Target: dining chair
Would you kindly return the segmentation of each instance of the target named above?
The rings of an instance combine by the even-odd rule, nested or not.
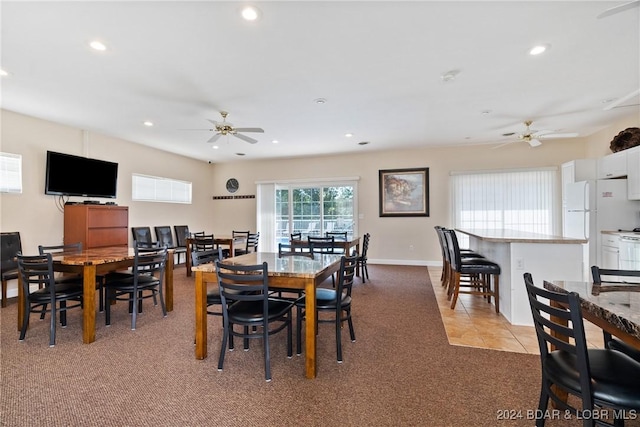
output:
[[[249,251],[249,239],[251,234],[250,231],[240,231],[232,230],[232,238],[244,238],[244,247],[234,247],[234,252],[233,256],[237,256],[247,254]]]
[[[348,232],[342,232],[329,231],[325,232],[325,237],[334,237],[334,241],[342,242],[346,242],[348,239]],[[338,247],[334,248],[335,253],[346,253],[345,249],[341,247]]]
[[[154,243],[152,239],[150,227],[131,227],[134,241],[134,246],[139,246],[137,245],[143,246],[152,247]]]
[[[250,252],[257,252],[259,243],[260,233],[261,232],[258,232],[254,233],[250,233],[248,238],[247,241],[247,251]]]
[[[591,267],[594,288],[594,292],[597,286],[597,292],[614,292],[617,290],[627,290],[631,288],[636,290],[640,290],[640,270],[603,269],[595,265]],[[640,350],[613,336],[607,331],[603,330],[604,345],[607,348],[620,351],[628,355],[640,363]]]
[[[193,252],[207,251],[218,249],[218,245],[216,245],[214,235],[212,234],[197,233],[192,236],[191,245],[191,250],[193,254]]]
[[[217,249],[213,249],[200,251],[195,251],[191,253],[192,258],[191,263],[192,266],[198,266],[204,264],[214,264],[216,260],[223,260],[222,248],[218,247]],[[218,286],[216,282],[216,287],[208,289],[206,300],[207,302],[207,307],[223,304],[222,303]],[[207,308],[207,314],[212,315],[222,316],[222,311],[209,311]]]
[[[358,266],[357,264],[357,269],[360,273],[363,283],[366,283],[366,279],[369,279],[368,269],[367,262],[367,255],[370,238],[370,233],[365,233],[363,237],[363,243],[361,252],[358,256],[357,260]]]
[[[319,288],[316,289],[316,311],[330,313],[334,315],[329,319],[321,319],[317,314],[316,318],[318,323],[332,322],[335,327],[336,347],[337,363],[343,363],[341,331],[345,320],[348,324],[351,341],[355,343],[356,339],[351,313],[352,295],[352,289],[357,263],[357,256],[342,256],[338,272],[338,276],[335,289]],[[305,317],[305,296],[300,299],[296,302],[297,312],[297,353],[299,356],[302,352],[301,336],[302,322]]]
[[[499,276],[501,272],[501,268],[498,264],[484,258],[474,257],[462,257],[455,232],[456,231],[449,229],[444,230],[451,267],[451,277],[447,295],[451,297],[451,308],[454,310],[459,294],[468,294],[486,297],[487,302],[490,303],[493,296],[495,307],[495,312],[499,314]]]
[[[180,263],[180,255],[184,253],[186,259],[187,239],[190,235],[188,226],[184,225],[175,225],[174,230],[176,238],[176,247],[175,245],[176,250],[178,263]]]
[[[313,244],[299,245],[301,244],[296,244],[278,243],[278,255],[281,259],[284,256],[302,256],[307,257],[313,259],[314,255]]]
[[[82,306],[83,288],[81,284],[73,283],[55,283],[52,254],[47,254],[32,256],[26,256],[19,253],[17,257],[17,262],[22,285],[22,290],[25,297],[22,324],[19,340],[24,341],[29,324],[30,313],[40,313],[42,318],[46,313],[50,313],[49,347],[55,346],[56,336],[56,317],[59,312],[62,327],[67,327],[67,310]],[[34,285],[39,285],[37,290],[31,291]]]
[[[53,256],[63,253],[72,254],[78,254],[82,252],[83,248],[82,241],[73,243],[58,245],[38,245],[38,251],[40,255],[43,255],[49,253]],[[81,274],[67,274],[63,275],[54,275],[55,283],[62,283],[73,284],[82,287],[83,285],[83,278]],[[98,290],[99,300],[99,311],[102,312],[104,308],[104,296],[103,294],[104,276],[100,275],[96,275],[96,289]],[[45,313],[41,312],[41,318],[44,318]]]
[[[1,307],[6,307],[7,303],[7,288],[9,280],[14,280],[18,278],[18,266],[16,257],[22,250],[20,234],[19,232],[2,232],[0,235],[0,264],[1,286]]]
[[[309,245],[313,247],[313,251],[317,253],[326,254],[336,254],[335,237],[333,236],[327,237],[311,236],[307,236],[307,241]],[[335,273],[331,277],[333,286],[335,289]]]
[[[165,246],[169,249],[173,249],[179,263],[180,254],[186,254],[186,246],[182,247],[178,247],[174,242],[172,231],[170,226],[155,226],[154,229],[156,236],[156,242],[158,246]]]
[[[296,232],[298,233],[291,233],[290,236],[290,242],[293,241],[302,240],[302,233],[300,232]]]
[[[163,281],[168,251],[166,247],[146,248],[136,246],[132,274],[120,276],[112,280],[106,280],[105,285],[105,325],[111,325],[111,302],[118,300],[128,301],[131,318],[131,331],[136,329],[137,314],[142,312],[142,300],[153,297],[156,306],[156,294],[160,301],[163,317],[167,316],[166,308],[163,293]]]
[[[640,407],[640,364],[621,352],[609,349],[588,348],[585,335],[579,295],[575,292],[559,293],[535,286],[530,273],[524,273],[524,279],[540,351],[542,381],[538,409],[536,413],[536,426],[544,427],[549,399],[553,401],[556,408],[564,410],[583,420],[583,426],[609,425],[604,418],[598,418],[602,408],[612,409],[617,416],[614,425],[622,425],[623,411],[631,411],[636,414]],[[562,396],[565,392],[576,397],[581,404],[581,409],[570,405],[571,400]]]
[[[287,333],[287,357],[292,358],[292,322],[291,313],[296,301],[270,297],[268,285],[268,266],[266,262],[256,265],[243,266],[227,264],[221,261],[216,261],[216,273],[220,290],[223,315],[223,334],[218,365],[218,370],[222,372],[227,343],[230,351],[234,349],[233,337],[243,338],[245,351],[249,349],[249,339],[263,339],[265,378],[267,382],[271,381],[270,354],[269,336],[286,329]],[[240,326],[242,330],[237,330],[234,325]]]

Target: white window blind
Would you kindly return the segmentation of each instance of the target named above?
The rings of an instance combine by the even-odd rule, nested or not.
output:
[[[554,234],[554,216],[556,200],[556,190],[557,171],[553,167],[536,170],[527,170],[453,173],[452,179],[454,226],[458,228],[473,229],[507,229],[547,234]]]
[[[192,183],[190,182],[176,180],[168,178],[158,177],[136,174],[132,174],[132,200],[139,201],[158,202],[181,203],[192,204]]]
[[[2,152],[0,152],[0,192],[9,193],[22,193],[22,159],[21,155]]]

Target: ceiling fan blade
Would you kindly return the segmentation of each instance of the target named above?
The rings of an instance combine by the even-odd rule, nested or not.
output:
[[[249,143],[254,144],[258,142],[257,140],[252,138],[245,135],[240,134],[236,133],[233,133],[232,135]]]
[[[506,142],[493,147],[490,148],[492,149],[497,149],[502,147],[519,141],[508,141],[510,142]]]
[[[538,139],[534,138],[533,138],[528,141],[530,147],[537,147],[543,144]]]
[[[213,136],[206,142],[211,143],[212,143],[218,140],[222,135],[221,133],[218,133]]]
[[[547,134],[539,134],[535,136],[536,138],[543,139],[567,138],[569,138],[578,137],[580,135],[577,133],[549,133]]]
[[[617,107],[628,100],[633,98],[639,94],[640,94],[640,89],[637,89],[626,95],[609,104],[603,108],[603,111],[607,111]]]
[[[239,132],[255,132],[264,133],[264,130],[261,128],[257,128],[253,127],[255,128],[234,128],[234,131]]]
[[[601,13],[596,18],[599,19],[610,16],[617,13],[636,7],[640,6],[640,0],[635,0],[630,2],[610,8]]]

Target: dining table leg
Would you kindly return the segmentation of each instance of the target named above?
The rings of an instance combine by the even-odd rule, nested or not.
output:
[[[95,300],[96,292],[96,266],[93,264],[86,264],[83,268],[83,343],[88,344],[94,342],[96,337],[96,304]]]
[[[26,297],[23,291],[22,278],[20,274],[18,276],[18,307],[17,311],[18,315],[17,328],[19,332],[22,327],[23,323],[24,309],[25,301]]]
[[[196,359],[201,360],[207,358],[207,316],[206,307],[207,293],[206,284],[204,280],[204,273],[201,271],[196,271],[195,274],[195,355]]]
[[[312,379],[317,377],[317,360],[316,355],[317,351],[316,332],[317,315],[316,306],[316,286],[313,279],[309,279],[305,285],[305,314],[306,318],[305,325],[305,359],[306,378]]]
[[[167,312],[173,311],[174,300],[173,287],[174,260],[174,252],[175,251],[171,250],[166,262],[165,269],[165,279],[164,277],[165,285],[165,303]]]
[[[192,275],[191,265],[192,249],[192,242],[190,238],[186,238],[186,258],[185,262],[186,270],[186,276],[189,277]]]

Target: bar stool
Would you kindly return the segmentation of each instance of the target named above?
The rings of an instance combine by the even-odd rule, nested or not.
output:
[[[444,231],[447,228],[440,226],[434,226],[435,229],[438,236],[441,248],[443,263],[441,277],[442,286],[447,288],[449,299],[451,294],[450,291],[452,270],[449,251]],[[462,259],[469,258],[484,258],[484,256],[469,249],[460,249],[460,254]]]
[[[455,231],[446,229],[444,231],[447,243],[451,265],[451,282],[449,295],[451,299],[451,309],[455,308],[459,293],[468,294],[481,295],[487,298],[487,302],[491,303],[491,297],[495,298],[495,311],[499,314],[499,277],[501,270],[499,265],[484,258],[468,257],[462,258]],[[462,277],[467,277],[466,281],[462,280]],[[490,285],[493,280],[493,287]]]

